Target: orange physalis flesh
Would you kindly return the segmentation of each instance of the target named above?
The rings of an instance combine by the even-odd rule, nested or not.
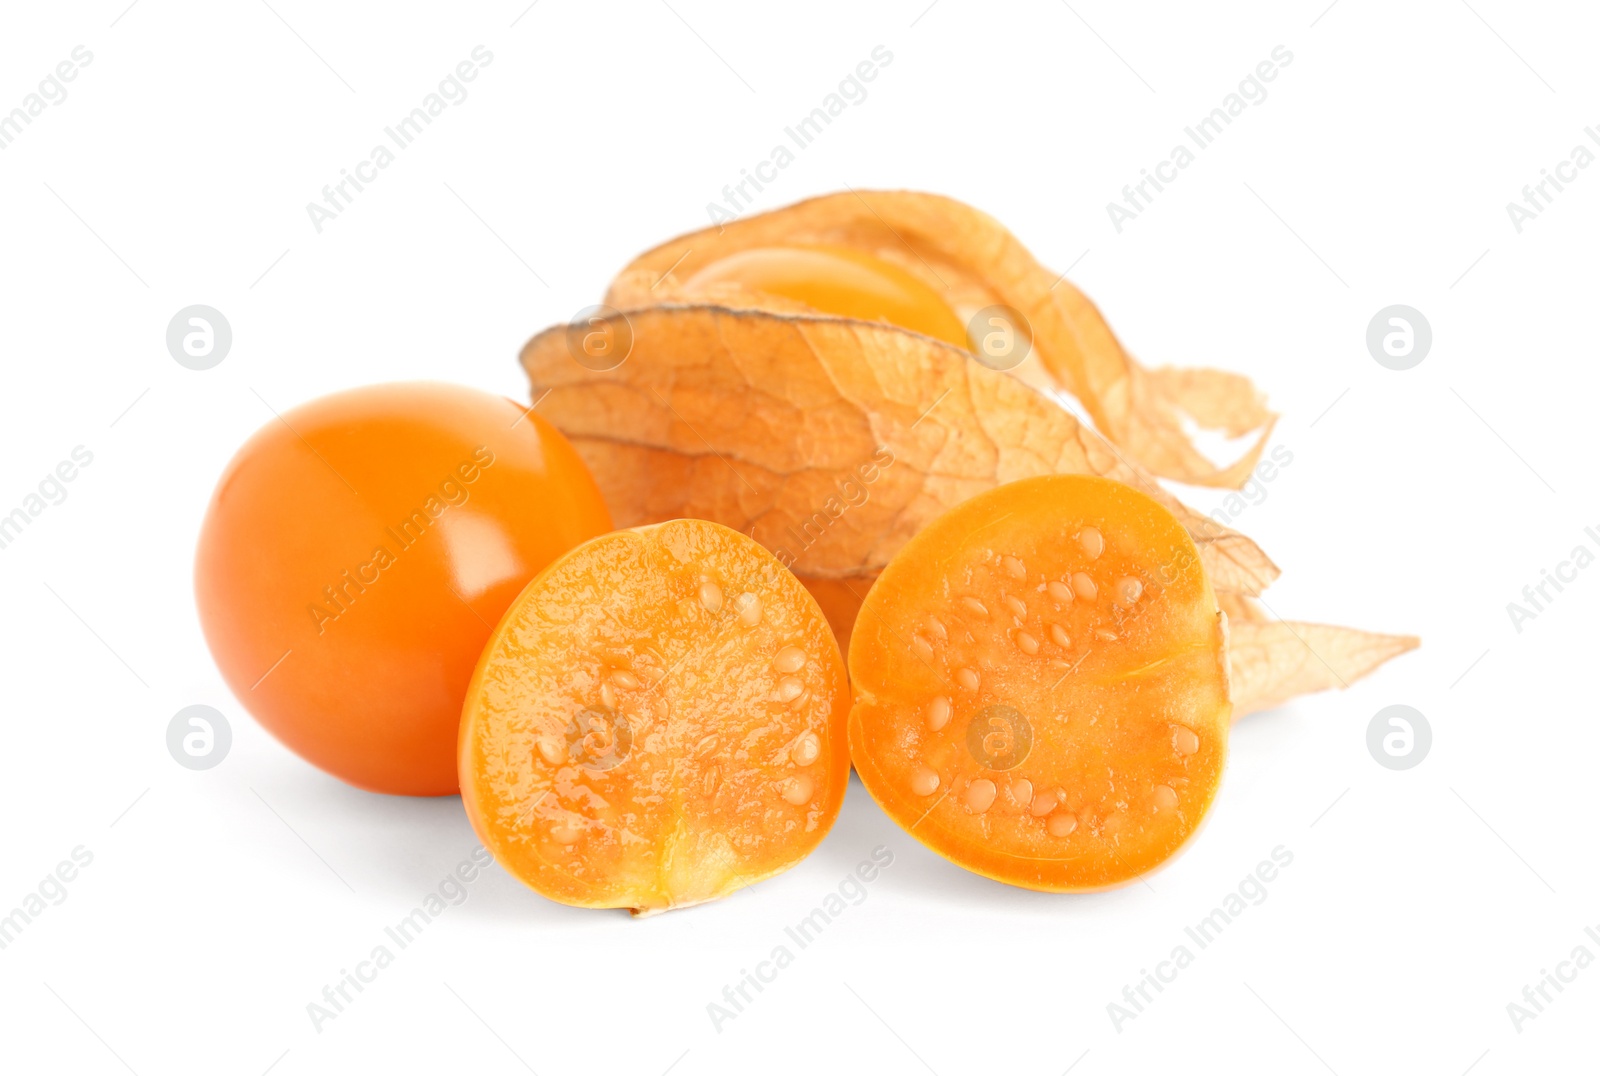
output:
[[[1046,891],[1088,891],[1126,883],[1165,862],[1193,835],[1214,799],[1223,769],[1230,718],[1225,622],[1190,537],[1169,510],[1129,486],[1094,476],[1060,475],[1025,479],[980,494],[935,519],[895,555],[865,599],[850,646],[849,666],[856,697],[849,724],[852,758],[864,784],[891,817],[926,845],[963,867],[1003,882]]]
[[[466,811],[485,846],[510,873],[550,899],[577,906],[627,908],[642,914],[715,899],[793,866],[821,841],[839,812],[850,772],[845,727],[850,697],[842,657],[824,616],[797,579],[757,542],[721,525],[699,520],[677,520],[601,536],[567,553],[528,585],[493,632],[469,687],[460,730],[460,779]]]
[[[703,293],[714,285],[727,285],[796,302],[814,311],[854,319],[879,321],[933,337],[962,348],[970,347],[966,329],[952,308],[936,290],[902,267],[854,248],[820,246],[766,246],[742,250],[717,260],[696,273],[684,287],[687,293]]]

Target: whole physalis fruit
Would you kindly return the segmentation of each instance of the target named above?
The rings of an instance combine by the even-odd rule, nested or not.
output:
[[[852,758],[863,783],[891,817],[922,842],[962,867],[1003,882],[1046,891],[1089,891],[1127,883],[1166,861],[1196,832],[1214,799],[1223,772],[1230,715],[1226,625],[1189,534],[1166,507],[1129,486],[1096,477],[1057,474],[1018,481],[978,495],[941,515],[894,556],[865,599],[850,646],[849,667],[856,696],[849,726]]]
[[[479,838],[503,867],[533,889],[563,904],[650,913],[712,900],[792,867],[820,843],[840,810],[850,771],[845,725],[850,699],[843,660],[828,624],[808,591],[769,551],[740,532],[701,520],[678,520],[607,534],[572,550],[541,573],[514,602],[490,639],[471,683],[461,720],[460,763],[463,802]]]
[[[457,792],[455,753],[460,711],[468,680],[493,626],[528,581],[562,552],[610,528],[608,511],[586,467],[564,437],[537,415],[503,397],[445,384],[407,383],[373,386],[327,396],[274,417],[239,450],[217,484],[202,527],[196,555],[196,594],[204,635],[230,689],[259,722],[300,756],[357,787],[390,794],[445,795]]]

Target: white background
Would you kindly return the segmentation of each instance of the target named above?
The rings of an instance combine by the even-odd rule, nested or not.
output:
[[[1505,1007],[1599,926],[1593,687],[1600,569],[1589,569],[1517,633],[1505,608],[1600,523],[1593,473],[1599,168],[1590,168],[1518,235],[1504,207],[1600,125],[1593,10],[1504,0],[1117,5],[1106,0],[775,4],[495,2],[450,5],[117,1],[6,6],[0,17],[0,110],[9,110],[80,43],[94,61],[0,156],[0,509],[10,511],[78,444],[95,460],[0,558],[2,911],[20,901],[79,844],[94,861],[0,956],[0,1068],[14,1072],[265,1073],[476,1071],[486,1073],[1061,1072],[1496,1073],[1593,1071],[1600,970],[1589,968],[1519,1033]],[[705,208],[880,44],[894,59],[855,105],[760,196],[760,209],[847,186],[927,188],[986,208],[1100,302],[1128,345],[1149,363],[1214,365],[1248,373],[1270,394],[1292,462],[1237,521],[1285,570],[1268,597],[1278,614],[1423,635],[1425,646],[1348,691],[1303,699],[1237,726],[1227,781],[1203,834],[1149,883],[1087,898],[1033,894],[965,874],[901,834],[854,784],[836,830],[806,863],[722,903],[642,921],[556,906],[492,869],[335,1020],[315,1030],[306,1010],[475,845],[457,799],[398,800],[353,791],[301,762],[257,727],[224,687],[200,639],[190,586],[194,537],[212,484],[232,451],[276,409],[367,381],[436,377],[525,397],[515,352],[530,334],[598,300],[611,274],[640,249],[708,222]],[[480,43],[495,59],[454,107],[319,235],[304,209]],[[1279,44],[1294,56],[1270,90],[1120,235],[1104,209]],[[894,864],[738,1018],[716,1030],[706,1009],[879,844]],[[1106,1009],[1279,844],[1294,863],[1136,1019],[1116,1029]],[[233,722],[232,754],[210,772],[180,769],[163,744],[169,718],[193,702],[218,706]],[[164,347],[167,320],[194,302],[223,310],[235,333],[231,354],[208,373],[181,369]],[[1365,350],[1368,319],[1393,302],[1417,306],[1433,324],[1433,351],[1408,373],[1382,369]],[[1368,720],[1392,702],[1417,706],[1433,725],[1432,753],[1405,773],[1380,768],[1364,746]]]

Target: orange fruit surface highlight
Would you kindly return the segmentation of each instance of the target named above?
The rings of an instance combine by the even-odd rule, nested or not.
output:
[[[267,422],[235,455],[217,484],[203,523],[196,555],[196,595],[203,632],[223,676],[240,702],[284,744],[322,769],[365,790],[412,795],[455,794],[458,718],[468,681],[493,625],[527,582],[564,550],[611,528],[609,514],[588,470],[565,438],[542,419],[503,397],[451,385],[407,382],[330,394]]]
[[[1021,480],[977,495],[934,520],[896,554],[866,597],[850,643],[849,666],[856,699],[848,722],[852,757],[863,783],[888,814],[921,842],[963,867],[1002,882],[1049,892],[1095,890],[1129,882],[1167,860],[1193,835],[1213,802],[1223,771],[1230,718],[1226,625],[1189,535],[1169,510],[1133,488],[1095,476],[1055,475]]]
[[[849,318],[885,322],[965,348],[970,346],[966,328],[948,303],[935,289],[902,267],[859,250],[837,246],[760,246],[732,253],[700,269],[684,286],[687,293],[705,292],[714,285],[730,285],[798,303],[814,311]]]
[[[471,683],[462,716],[459,760],[463,801],[477,834],[501,865],[535,891],[565,904],[648,913],[715,899],[793,866],[821,841],[839,812],[850,772],[845,725],[850,703],[844,662],[825,618],[799,581],[756,541],[717,523],[679,520],[603,535],[571,551],[542,572],[515,601],[491,637]]]

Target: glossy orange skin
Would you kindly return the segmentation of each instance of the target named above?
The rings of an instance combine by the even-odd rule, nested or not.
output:
[[[967,331],[959,317],[938,291],[903,267],[853,248],[823,245],[754,247],[717,260],[694,274],[685,287],[691,291],[725,283],[800,303],[816,311],[841,317],[883,322],[939,339],[964,349],[971,347]]]
[[[553,426],[505,398],[450,384],[404,383],[367,387],[323,397],[271,420],[240,449],[219,480],[202,526],[196,556],[196,597],[205,638],[222,674],[239,700],[269,731],[303,758],[357,787],[392,794],[447,795],[457,792],[456,740],[465,687],[492,628],[525,584],[562,552],[612,527],[602,496],[575,450]]]

